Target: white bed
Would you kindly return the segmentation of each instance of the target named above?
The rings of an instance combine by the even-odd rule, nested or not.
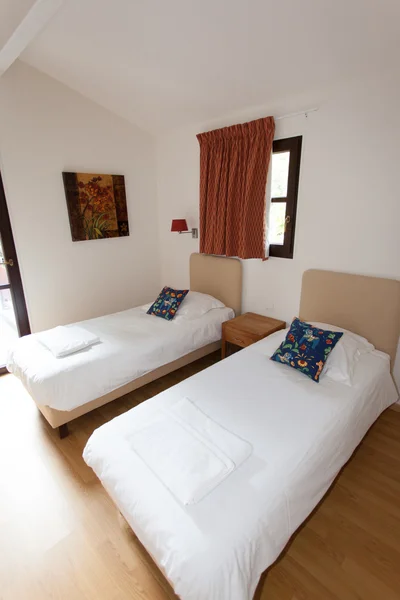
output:
[[[322,378],[319,385],[292,369],[267,359],[285,337],[285,331],[281,331],[147,401],[95,431],[85,448],[84,459],[93,469],[137,536],[162,570],[182,600],[248,600],[252,598],[262,572],[275,561],[291,536],[320,500],[378,415],[398,398],[390,372],[389,356],[376,351],[362,356],[357,367],[352,387]],[[135,421],[184,397],[188,398],[211,418],[252,445],[252,455],[224,481],[196,505],[183,507],[132,450],[130,440]]]
[[[127,384],[143,375],[198,349],[221,339],[221,323],[234,317],[234,311],[229,308],[213,309],[198,319],[188,320],[176,317],[172,322],[146,314],[146,307],[138,307],[125,311],[78,323],[82,327],[100,338],[100,342],[88,348],[58,359],[41,343],[36,335],[25,336],[16,343],[9,354],[7,368],[19,378],[38,404],[62,411],[70,411]]]
[[[214,308],[199,318],[189,317],[185,319],[178,312],[172,322],[147,314],[143,306],[126,311],[74,324],[75,329],[100,339],[99,343],[62,358],[57,358],[33,335],[19,339],[11,350],[6,367],[19,378],[52,428],[58,427],[61,438],[68,434],[67,423],[152,381],[219,349],[221,337],[221,323],[241,313],[242,287],[242,266],[238,259],[208,256],[194,253],[190,258],[190,293],[179,311],[188,312],[184,307],[193,291],[199,296],[206,294],[218,300],[225,308]],[[45,334],[48,343],[49,339],[59,342],[58,333],[53,330]],[[72,338],[71,328],[62,328],[65,337]],[[199,315],[204,309],[204,303],[200,311],[195,308],[194,315]]]
[[[96,430],[88,442],[84,452],[84,459],[94,470],[116,505],[182,600],[251,600],[262,574],[276,559],[292,535],[321,499],[370,427],[382,412],[398,399],[398,394],[391,376],[390,363],[394,360],[400,326],[400,282],[389,280],[320,271],[309,271],[304,274],[300,315],[304,320],[331,323],[365,337],[386,353],[375,350],[361,353],[350,386],[322,376],[318,384],[297,371],[268,359],[284,338],[286,331],[280,331],[160,394]],[[137,451],[133,436],[139,422],[156,420],[185,397],[215,422],[252,446],[252,453],[243,463],[196,504],[186,505],[178,501]]]

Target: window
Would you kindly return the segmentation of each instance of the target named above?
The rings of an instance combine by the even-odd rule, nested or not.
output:
[[[273,150],[271,172],[271,198],[269,218],[269,255],[273,257],[293,258],[297,201],[299,178],[302,136],[273,141]]]

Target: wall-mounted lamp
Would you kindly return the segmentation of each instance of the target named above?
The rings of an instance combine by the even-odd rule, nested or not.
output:
[[[192,238],[197,239],[198,237],[198,229],[193,227],[190,231],[188,228],[187,223],[185,219],[173,219],[172,221],[171,228],[171,232],[178,232],[179,234],[186,233],[190,233],[192,234]]]

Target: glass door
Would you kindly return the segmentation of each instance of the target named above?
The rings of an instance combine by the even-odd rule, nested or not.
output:
[[[4,263],[4,255],[0,238],[0,368],[5,368],[7,353],[8,349],[15,339],[19,337],[18,329],[11,294],[11,287],[9,281],[6,265]]]
[[[29,322],[15,248],[2,181],[0,172],[0,375],[6,372],[5,368],[8,350],[17,337],[31,333],[30,332]]]

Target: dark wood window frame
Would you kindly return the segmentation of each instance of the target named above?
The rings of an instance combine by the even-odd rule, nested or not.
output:
[[[292,137],[273,141],[273,153],[290,152],[288,180],[287,193],[287,197],[271,198],[271,203],[278,202],[286,202],[284,245],[271,244],[269,247],[269,256],[293,259],[296,221],[297,203],[299,182],[302,140],[302,136]]]

